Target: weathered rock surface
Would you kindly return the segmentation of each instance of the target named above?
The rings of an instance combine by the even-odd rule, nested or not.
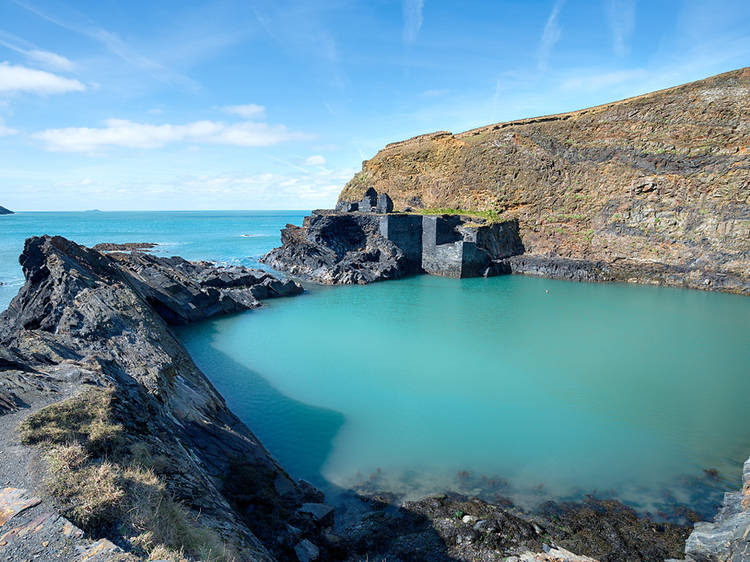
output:
[[[156,243],[140,242],[134,243],[100,243],[93,246],[92,249],[101,252],[115,252],[148,251],[158,246]]]
[[[208,262],[190,262],[179,257],[165,258],[134,252],[111,254],[112,258],[118,263],[130,282],[146,300],[169,324],[186,324],[213,316],[238,312],[260,306],[260,300],[271,298],[299,295],[303,292],[302,286],[293,281],[281,280],[261,270],[236,266],[218,267]]]
[[[593,264],[614,264],[628,271],[627,280],[750,294],[750,120],[750,67],[674,88],[575,112],[492,125],[458,134],[439,132],[388,145],[366,163],[341,192],[337,208],[344,210],[351,203],[360,201],[368,188],[390,194],[396,210],[448,208],[492,212],[501,219],[517,217],[526,254],[553,261],[551,267],[562,273],[555,260],[577,260],[579,272]],[[589,276],[597,277],[596,265]]]
[[[14,212],[4,207],[0,206],[0,215],[3,215],[14,214]]]
[[[662,560],[671,556],[681,556],[689,529],[682,526],[656,522],[637,517],[634,511],[618,503],[590,500],[584,503],[561,506],[550,504],[540,514],[532,515],[456,494],[447,494],[404,503],[396,510],[382,503],[382,509],[369,512],[356,524],[342,532],[342,540],[351,560],[366,557],[393,560],[485,561],[502,559],[513,560]]]
[[[394,243],[383,236],[380,231],[380,216],[360,213],[342,214],[318,211],[305,218],[302,227],[289,224],[281,233],[282,246],[269,252],[261,261],[279,270],[324,284],[363,284],[381,280],[396,279],[408,274],[411,268],[407,255]]]
[[[296,511],[304,503],[320,498],[292,480],[251,433],[226,407],[223,399],[198,369],[148,301],[160,297],[160,290],[174,296],[193,289],[176,287],[187,271],[199,273],[201,282],[211,287],[237,284],[244,288],[247,281],[203,265],[194,270],[185,262],[164,261],[143,255],[112,258],[59,237],[29,238],[20,259],[27,282],[0,318],[0,385],[7,410],[42,401],[48,403],[98,389],[113,397],[105,405],[116,430],[119,446],[159,460],[154,471],[167,485],[168,493],[184,506],[199,525],[217,534],[229,553],[240,559],[265,560],[293,555],[293,546],[302,538],[316,539],[319,529],[310,516]],[[115,542],[124,540],[115,528],[98,530]],[[151,270],[172,280],[170,286],[151,281]],[[294,523],[302,536],[291,537],[285,526]],[[177,271],[170,276],[164,268],[174,262]]]
[[[369,283],[422,273],[458,278],[511,272],[508,267],[496,262],[524,251],[518,232],[518,222],[514,220],[489,223],[482,218],[451,215],[420,215],[385,212],[392,207],[389,197],[370,189],[361,201],[343,211],[316,211],[305,219],[302,227],[288,225],[282,232],[282,246],[272,251],[261,259],[277,269],[324,283],[334,284]],[[377,202],[371,207],[367,201]]]
[[[698,562],[741,561],[750,560],[750,458],[745,463],[743,469],[743,486],[741,490],[725,494],[724,503],[714,521],[696,523],[695,528],[687,540],[685,551],[687,559]]]

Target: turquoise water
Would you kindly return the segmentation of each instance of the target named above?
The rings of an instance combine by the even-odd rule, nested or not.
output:
[[[683,501],[708,515],[724,490],[738,485],[739,468],[750,452],[748,397],[750,393],[750,299],[733,295],[640,286],[571,283],[513,276],[461,281],[423,276],[368,286],[318,288],[301,297],[272,302],[263,310],[188,327],[180,333],[197,362],[212,378],[232,408],[295,475],[338,486],[392,491],[410,497],[453,489],[494,498],[499,494],[528,507],[540,499],[579,498],[584,492],[616,497],[647,511],[666,511],[669,504]],[[718,482],[703,474],[708,467],[719,470]]]
[[[750,389],[750,299],[732,295],[640,286],[581,284],[522,277],[455,280],[424,276],[362,287],[310,287],[304,296],[268,302],[263,309],[186,327],[178,332],[197,362],[240,416],[294,476],[306,478],[332,491],[340,487],[394,492],[410,497],[452,489],[494,498],[503,495],[524,506],[545,499],[579,498],[585,492],[622,499],[643,510],[668,513],[673,503],[684,502],[708,516],[726,489],[738,487],[740,466],[750,453],[750,410],[745,406]],[[259,256],[279,243],[279,229],[289,222],[299,224],[305,212],[105,213],[24,213],[0,218],[0,308],[4,308],[23,282],[17,257],[27,236],[44,233],[65,235],[81,243],[150,241],[160,243],[156,253],[254,266]],[[719,479],[708,478],[703,469],[718,469]]]

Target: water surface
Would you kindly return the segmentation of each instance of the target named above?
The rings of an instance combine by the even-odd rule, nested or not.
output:
[[[343,487],[379,489],[411,496],[453,489],[489,496],[504,495],[523,505],[544,498],[579,498],[584,492],[617,497],[645,510],[656,512],[672,501],[684,501],[708,515],[724,489],[737,486],[740,466],[750,450],[750,411],[745,404],[750,391],[750,299],[734,295],[617,284],[584,284],[515,276],[461,280],[424,276],[367,286],[315,288],[301,297],[271,302],[264,309],[188,327],[180,332],[194,358],[227,398],[230,406],[294,475]],[[719,470],[719,482],[705,475],[703,469]]]

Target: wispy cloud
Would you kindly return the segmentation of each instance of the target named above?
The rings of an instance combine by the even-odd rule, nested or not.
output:
[[[29,68],[22,66],[11,65],[4,61],[0,66],[0,92],[22,92],[40,94],[59,94],[77,91],[82,91],[86,89],[84,84],[77,80],[66,78],[49,72]]]
[[[324,166],[326,163],[326,158],[321,155],[312,155],[305,160],[305,164],[311,166]]]
[[[105,29],[91,21],[86,17],[71,11],[71,17],[77,17],[77,21],[67,20],[47,12],[28,2],[21,0],[12,0],[15,4],[46,21],[71,32],[79,34],[98,42],[110,52],[122,60],[147,73],[156,80],[167,83],[179,83],[191,87],[197,86],[193,80],[176,72],[153,59],[142,54],[121,39],[117,34]]]
[[[94,152],[105,148],[116,147],[149,149],[160,148],[168,144],[182,142],[215,144],[246,147],[270,146],[287,141],[312,139],[313,135],[291,131],[286,126],[248,121],[230,124],[207,120],[178,125],[168,124],[156,125],[111,118],[105,122],[105,127],[98,128],[78,127],[45,130],[32,134],[33,138],[43,141],[47,149],[53,151],[80,152]]]
[[[404,22],[403,31],[403,39],[406,44],[415,44],[423,23],[423,16],[424,0],[402,0],[402,6]]]
[[[67,58],[59,54],[52,52],[39,49],[35,45],[16,36],[4,30],[0,30],[0,45],[26,57],[29,61],[48,69],[57,71],[69,72],[75,70],[75,64]]]
[[[221,109],[227,113],[237,115],[246,119],[265,118],[266,109],[264,106],[255,104],[246,104],[244,105],[235,105],[225,106]]]
[[[538,52],[538,69],[542,71],[546,70],[549,58],[554,47],[560,39],[562,35],[562,29],[558,22],[559,14],[566,0],[556,0],[552,10],[548,17],[541,37]]]
[[[629,41],[635,27],[635,17],[636,9],[635,0],[605,0],[605,8],[611,32],[613,49],[617,56],[623,57],[629,53]]]

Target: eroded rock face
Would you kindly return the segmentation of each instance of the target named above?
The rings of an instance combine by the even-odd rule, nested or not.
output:
[[[503,218],[518,218],[525,253],[542,258],[577,260],[582,267],[587,263],[617,264],[630,270],[628,281],[665,284],[750,294],[750,148],[750,67],[674,88],[571,113],[496,124],[457,134],[439,132],[388,145],[364,165],[341,192],[337,209],[360,200],[367,188],[390,194],[396,210],[434,208],[495,211]],[[667,274],[655,276],[657,269]]]
[[[714,521],[696,523],[693,531],[687,540],[685,551],[687,559],[699,562],[740,561],[750,560],[750,458],[745,463],[743,469],[743,486],[741,490],[725,494],[724,503]]]
[[[372,214],[347,214],[316,212],[305,218],[302,228],[288,224],[281,234],[282,246],[269,252],[261,261],[279,270],[324,284],[362,284],[403,277],[410,272],[407,256],[399,247],[380,234],[380,217]]]
[[[218,267],[208,262],[190,262],[179,257],[164,258],[134,252],[129,254],[117,253],[111,256],[121,267],[128,279],[165,320],[171,324],[186,324],[213,316],[238,312],[260,306],[260,301],[270,298],[299,295],[304,291],[301,285],[292,281],[279,279],[261,270],[235,266],[229,267]]]
[[[29,238],[20,260],[26,277],[25,285],[0,317],[0,393],[5,411],[40,400],[48,403],[84,392],[85,388],[106,389],[115,397],[113,413],[125,439],[137,443],[160,461],[159,475],[165,482],[169,492],[190,511],[195,521],[219,534],[228,551],[239,559],[269,560],[276,556],[293,556],[294,545],[303,537],[317,542],[319,530],[311,516],[297,511],[303,503],[319,501],[319,494],[293,481],[244,424],[229,411],[221,397],[172,334],[165,321],[148,302],[159,299],[167,310],[176,311],[179,304],[200,303],[203,315],[221,310],[222,289],[250,291],[259,284],[270,291],[270,278],[237,271],[230,273],[206,265],[142,255],[110,257],[59,237]],[[300,532],[291,537],[286,525],[293,524]],[[207,287],[215,288],[215,293],[201,293]],[[215,300],[213,304],[202,301],[207,295]],[[261,508],[249,512],[247,505],[257,505]]]

